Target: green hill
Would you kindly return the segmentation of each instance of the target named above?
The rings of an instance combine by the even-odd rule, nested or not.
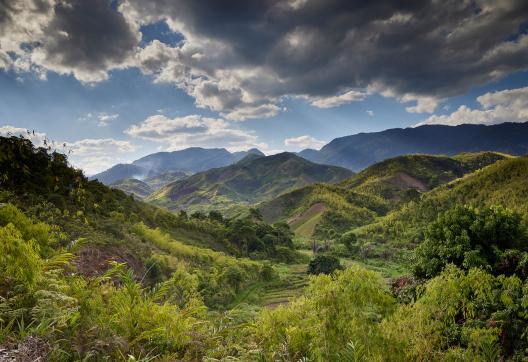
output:
[[[440,185],[509,156],[491,152],[461,154],[454,157],[423,155],[400,156],[378,163],[335,185],[314,185],[282,195],[274,200],[261,204],[260,209],[265,219],[270,222],[287,221],[297,234],[304,237],[311,237],[314,231],[328,229],[340,232],[373,222],[376,218],[410,201],[419,199],[421,195]]]
[[[79,273],[86,276],[100,276],[110,267],[108,261],[125,262],[133,269],[135,277],[154,283],[166,278],[181,265],[193,272],[204,286],[203,295],[208,305],[220,307],[225,306],[235,297],[241,287],[259,281],[264,267],[262,263],[247,258],[259,259],[268,258],[280,260],[295,258],[288,229],[281,225],[275,227],[250,218],[239,220],[224,219],[220,213],[190,217],[184,213],[177,215],[140,201],[122,191],[110,188],[97,181],[90,181],[80,171],[70,167],[65,156],[59,153],[53,153],[43,148],[34,148],[30,141],[14,137],[0,137],[0,213],[5,213],[4,218],[0,217],[0,226],[4,226],[13,218],[23,220],[23,225],[39,221],[44,229],[57,235],[57,244],[41,250],[46,252],[62,248],[80,241],[81,246],[76,252],[75,264]],[[227,276],[228,271],[237,274],[231,281]]]
[[[166,186],[147,198],[149,202],[159,206],[163,206],[171,210],[178,210],[182,209],[197,210],[227,208],[234,204],[245,205],[251,205],[262,201],[271,199],[283,193],[314,183],[336,183],[352,175],[351,171],[339,167],[316,164],[290,153],[283,153],[265,157],[250,155],[231,166],[213,169],[193,175],[183,180],[172,183]]]
[[[435,219],[438,214],[451,208],[458,204],[464,204],[479,208],[500,205],[507,207],[524,215],[526,223],[528,212],[528,156],[514,158],[507,158],[438,187],[422,196],[421,199],[411,202],[371,224],[354,230],[363,243],[373,243],[379,245],[390,244],[388,245],[411,247],[423,240],[423,232],[426,225]]]

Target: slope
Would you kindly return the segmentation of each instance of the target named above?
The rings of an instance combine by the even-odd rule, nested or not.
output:
[[[407,202],[420,199],[420,195],[440,185],[455,179],[475,170],[508,157],[502,154],[489,152],[460,154],[452,158],[444,156],[416,155],[401,156],[378,163],[347,179],[336,185],[313,185],[283,195],[273,200],[260,205],[261,212],[267,222],[286,221],[298,235],[309,239],[316,231],[324,237],[325,230],[343,231],[373,222],[377,216],[382,216]]]
[[[321,182],[335,183],[351,176],[352,172],[339,167],[316,164],[290,153],[282,153],[276,155],[261,157],[250,155],[233,165],[196,174],[186,179],[168,185],[152,195],[148,198],[148,202],[175,210],[188,208],[193,209],[226,208],[234,204],[249,205],[275,197],[282,193],[311,184]]]
[[[458,204],[464,204],[479,208],[497,205],[501,205],[523,214],[525,218],[528,213],[528,156],[513,158],[507,158],[448,183],[438,187],[426,194],[419,200],[409,203],[371,224],[356,229],[355,233],[362,242],[377,245],[389,244],[395,247],[411,247],[423,240],[423,231],[428,224],[435,219],[438,214],[451,208]]]

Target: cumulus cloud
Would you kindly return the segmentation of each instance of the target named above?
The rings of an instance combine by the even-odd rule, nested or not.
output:
[[[472,109],[464,105],[460,106],[457,110],[448,115],[433,115],[416,125],[437,124],[453,125],[468,124],[484,124],[491,125],[506,122],[528,122],[528,87],[514,89],[487,93],[481,96],[477,97],[477,101],[480,105],[480,109]]]
[[[178,150],[193,146],[208,147],[224,147],[231,151],[236,151],[245,150],[255,147],[266,150],[268,146],[264,143],[259,143],[257,137],[254,132],[235,128],[224,119],[203,117],[198,115],[191,115],[183,117],[169,118],[163,115],[152,115],[142,122],[127,129],[125,133],[131,136],[157,142],[163,142],[168,150]]]
[[[528,17],[528,3],[523,0],[497,1],[437,1],[433,0],[398,2],[386,0],[371,2],[353,2],[345,0],[234,1],[156,0],[122,0],[116,10],[110,0],[0,0],[0,67],[20,72],[33,72],[43,79],[47,71],[73,75],[82,82],[91,83],[107,79],[109,70],[135,66],[158,82],[173,84],[194,98],[197,106],[212,109],[228,120],[272,117],[283,109],[282,101],[289,96],[302,97],[315,106],[326,108],[364,99],[367,94],[375,93],[395,98],[407,105],[407,112],[430,113],[445,99],[466,92],[470,87],[492,81],[514,72],[528,69],[528,37],[522,26]],[[141,43],[141,26],[165,21],[173,32],[180,34],[183,40],[177,44],[167,44],[155,40],[145,45]]]
[[[80,81],[88,83],[101,81],[107,79],[109,70],[123,68],[130,65],[140,38],[140,34],[135,25],[127,22],[122,14],[112,9],[110,1],[104,0],[85,1],[81,0],[2,0],[0,3],[3,13],[0,17],[0,60],[0,66],[19,72],[32,71],[39,74],[41,78],[45,77],[45,72],[50,70],[60,74],[72,74]]]
[[[303,135],[301,136],[292,138],[288,138],[284,140],[284,144],[287,146],[293,147],[300,150],[301,149],[309,148],[314,149],[319,149],[324,146],[328,142],[320,140],[308,135]]]

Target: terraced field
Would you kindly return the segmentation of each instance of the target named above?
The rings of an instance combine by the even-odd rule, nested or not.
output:
[[[297,264],[295,265],[289,265],[284,267],[284,270],[280,271],[281,275],[281,280],[267,285],[261,290],[260,297],[260,304],[265,307],[274,308],[282,304],[286,304],[290,298],[299,296],[308,283],[307,264]]]

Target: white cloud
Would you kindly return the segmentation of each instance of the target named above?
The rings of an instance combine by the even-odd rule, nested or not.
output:
[[[99,172],[113,165],[122,161],[122,157],[131,152],[136,151],[136,146],[128,141],[117,140],[113,139],[85,139],[73,142],[55,142],[50,140],[45,133],[35,132],[23,128],[6,125],[0,127],[0,136],[21,136],[32,141],[33,144],[38,147],[46,145],[57,151],[68,155],[68,158],[71,164],[82,169],[88,176]]]
[[[11,126],[12,125],[6,125],[4,126],[0,126],[0,136],[14,136],[18,137],[21,136],[30,140],[35,146],[39,147],[44,146],[44,143],[48,141],[46,134],[23,128]]]
[[[447,115],[434,115],[419,123],[416,126],[428,124],[442,124],[449,125],[472,124],[485,124],[489,125],[507,122],[528,122],[528,87],[514,89],[494,92],[490,92],[478,97],[477,100],[480,105],[480,109],[472,109],[464,105],[460,106],[457,110]]]
[[[340,95],[328,97],[309,97],[310,104],[318,108],[331,108],[356,101],[363,101],[367,96],[366,92],[352,90],[347,92]]]
[[[99,122],[98,124],[101,128],[102,127],[108,126],[109,123],[119,117],[119,114],[112,114],[104,113],[105,112],[98,114],[98,118]]]
[[[372,110],[368,110],[366,111],[367,115],[369,115],[371,117],[375,116],[374,115],[374,111]]]
[[[165,149],[172,150],[178,150],[193,146],[208,147],[224,147],[231,151],[238,151],[256,147],[264,151],[268,148],[266,144],[258,142],[258,138],[253,131],[247,131],[235,128],[228,122],[222,119],[204,117],[197,115],[190,115],[182,117],[171,118],[157,114],[149,117],[139,124],[131,126],[124,132],[131,136],[157,142],[162,142],[166,145]]]
[[[292,138],[288,138],[284,140],[284,144],[287,146],[293,147],[297,149],[304,149],[306,148],[319,149],[324,146],[328,142],[320,140],[308,135],[303,135],[301,136]]]
[[[73,142],[66,142],[66,146],[71,150],[69,157],[70,162],[75,166],[82,168],[87,175],[92,175],[102,171],[121,161],[123,156],[136,150],[136,146],[128,141],[109,139],[85,139]]]

